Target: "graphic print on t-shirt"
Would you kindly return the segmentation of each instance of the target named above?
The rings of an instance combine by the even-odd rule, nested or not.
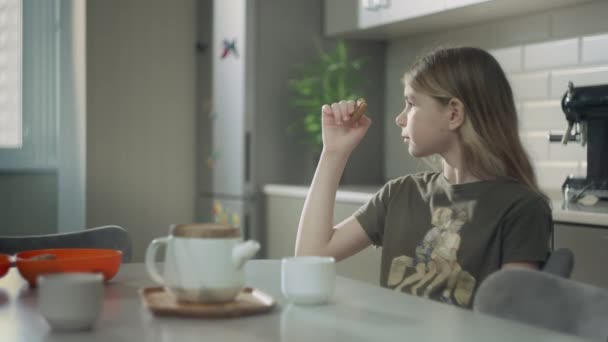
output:
[[[468,209],[464,208],[436,207],[432,215],[431,227],[422,240],[417,245],[414,257],[404,255],[397,257],[392,260],[387,282],[387,286],[395,290],[409,293],[420,296],[437,298],[446,303],[454,303],[460,306],[468,306],[472,298],[476,280],[471,274],[462,268],[457,259],[457,253],[461,243],[460,229],[469,219]]]

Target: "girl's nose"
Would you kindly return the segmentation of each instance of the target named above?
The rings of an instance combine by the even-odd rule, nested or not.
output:
[[[396,125],[400,127],[405,127],[407,124],[407,117],[403,112],[398,115],[397,116],[395,120]]]

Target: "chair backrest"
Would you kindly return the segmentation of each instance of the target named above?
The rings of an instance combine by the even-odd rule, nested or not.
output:
[[[42,235],[16,236],[0,236],[0,253],[13,254],[21,251],[28,250],[54,248],[103,248],[120,250],[123,254],[122,258],[123,262],[130,262],[132,257],[132,242],[127,231],[121,227],[113,225],[109,225],[72,232]]]
[[[608,336],[608,289],[600,288],[563,278],[546,272],[517,268],[500,270],[491,275],[482,282],[476,294],[474,302],[474,310],[480,312],[507,319],[514,320],[576,336],[606,341]]]
[[[559,248],[551,253],[548,258],[543,268],[543,271],[554,275],[559,276],[566,278],[570,278],[574,265],[575,260],[573,252],[567,248]]]

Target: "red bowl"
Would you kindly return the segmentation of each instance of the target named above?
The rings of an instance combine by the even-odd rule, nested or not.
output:
[[[63,249],[48,249],[25,251],[16,254],[16,263],[19,273],[29,282],[30,286],[35,287],[38,276],[43,274],[58,273],[83,272],[102,273],[105,281],[112,279],[119,270],[122,259],[122,252],[118,250],[104,249],[88,249],[67,248]],[[44,254],[50,254],[54,256],[54,259],[41,259],[31,258]]]
[[[0,277],[3,277],[7,273],[10,268],[10,261],[11,263],[10,257],[9,255],[0,253]]]

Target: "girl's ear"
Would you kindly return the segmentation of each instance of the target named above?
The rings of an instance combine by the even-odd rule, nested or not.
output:
[[[449,129],[454,130],[460,127],[464,122],[465,117],[464,108],[464,104],[460,100],[456,98],[451,98],[447,106],[448,111],[449,115]]]

